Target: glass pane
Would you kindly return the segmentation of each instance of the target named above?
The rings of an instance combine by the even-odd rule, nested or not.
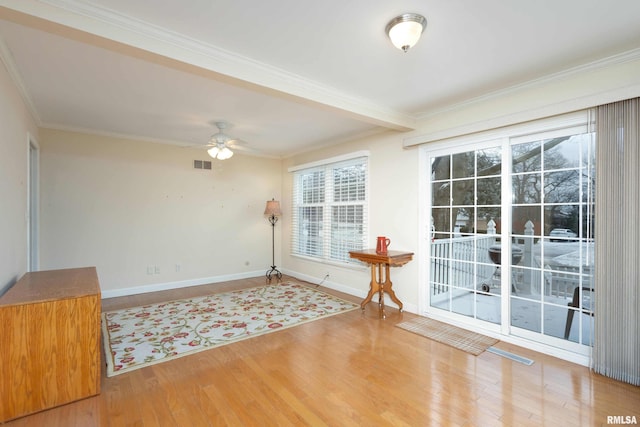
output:
[[[512,175],[512,189],[513,193],[512,202],[515,204],[541,203],[542,179],[542,175],[538,173],[530,174]]]
[[[447,180],[451,179],[450,164],[450,155],[437,157],[432,159],[431,168],[431,176],[433,181]]]
[[[324,203],[324,187],[325,189],[324,171],[317,171],[301,175],[302,201],[303,204]]]
[[[449,180],[444,182],[436,182],[432,184],[432,206],[449,206],[451,203],[451,194],[450,196],[451,183]]]
[[[432,208],[433,227],[436,232],[452,232],[451,223],[451,208]]]
[[[544,141],[544,169],[548,171],[555,169],[559,169],[571,167],[579,167],[581,158],[581,146],[585,141],[581,134],[578,136],[566,136]]]
[[[359,205],[350,205],[346,206],[335,206],[331,208],[332,215],[331,230],[331,243],[330,258],[335,260],[344,261],[349,261],[349,251],[363,249],[363,207]]]
[[[502,162],[501,156],[502,150],[498,147],[496,147],[477,151],[477,176],[499,175],[501,174]]]
[[[500,302],[500,295],[477,293],[476,296],[477,318],[483,320],[498,324],[501,322]]]
[[[476,280],[474,265],[472,262],[462,261],[457,258],[450,260],[449,264],[450,268],[450,277],[451,281],[450,283],[459,288],[470,289],[474,289]],[[462,247],[454,245],[453,249],[454,255],[460,254],[460,258],[471,260],[473,260],[473,246]]]
[[[453,294],[455,295],[451,303],[452,304],[451,309],[454,313],[457,313],[469,316],[473,316],[474,312],[474,298],[473,300],[474,293],[467,291],[462,291]]]
[[[477,180],[477,205],[501,205],[501,177],[493,177],[491,178],[483,178]]]
[[[323,255],[322,225],[323,221],[323,207],[301,207],[298,211],[300,224],[298,228],[298,253],[305,255],[319,256]]]
[[[544,304],[544,334],[547,335],[559,338],[564,338],[564,332],[567,315],[567,307]],[[576,323],[576,329],[578,329],[577,321]]]
[[[527,227],[527,224],[530,220],[533,226],[534,234],[538,234],[541,227],[541,217],[540,206],[536,205],[530,206],[514,206],[512,209],[512,233],[518,235],[524,235]]]
[[[490,248],[496,244],[495,239],[491,236],[479,236],[476,240],[476,259],[477,263],[476,267],[477,271],[477,275],[480,279],[481,282],[491,279],[496,271],[496,266],[490,255]]]
[[[541,171],[541,145],[539,141],[531,142],[520,144],[512,145],[512,162],[513,160],[512,171],[515,173]]]
[[[473,205],[475,201],[474,194],[474,187],[475,181],[472,179],[453,181],[452,186],[452,191],[453,205]]]
[[[453,178],[462,178],[473,177],[475,173],[474,160],[475,162],[474,152],[467,152],[465,153],[460,153],[452,155],[453,163],[452,169],[453,173]]]
[[[501,224],[500,207],[483,207],[477,209],[477,221],[476,225],[477,233],[482,233],[484,234],[494,232],[498,234],[500,233],[500,222]],[[490,221],[493,221],[493,226],[495,229],[490,229]]]
[[[545,203],[574,203],[580,201],[580,189],[579,172],[576,170],[566,170],[562,171],[545,173],[544,178],[544,199]]]
[[[436,283],[430,283],[431,301],[431,306],[449,311],[450,309],[450,297],[451,289],[449,286]]]
[[[561,241],[570,241],[577,240],[580,221],[580,205],[548,205],[544,207],[545,223],[545,235],[550,236],[552,240]]]
[[[431,259],[431,282],[440,285],[450,285],[449,275],[450,271],[449,264],[449,260],[445,258],[435,258],[435,257]],[[439,255],[442,256],[442,254]]]
[[[364,164],[358,164],[333,169],[334,202],[351,201],[361,201],[365,200],[366,176],[366,168]]]
[[[466,208],[460,208],[457,210],[456,219],[455,229],[454,230],[457,236],[461,236],[468,235],[474,233],[475,213],[475,209],[471,207]]]
[[[541,304],[537,302],[511,297],[511,325],[517,327],[536,332],[541,332]]]
[[[523,246],[523,256],[517,266],[512,268],[512,281],[515,288],[511,291],[515,291],[519,297],[539,301],[541,298],[542,292],[544,288],[544,278],[539,268],[539,264],[535,257],[529,257],[526,251],[526,246]]]

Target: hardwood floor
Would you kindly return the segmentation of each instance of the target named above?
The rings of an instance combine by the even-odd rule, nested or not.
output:
[[[101,395],[5,423],[9,427],[36,426],[271,426],[430,426],[574,426],[607,425],[607,416],[635,416],[640,423],[640,388],[594,374],[584,367],[500,342],[495,346],[534,360],[532,367],[486,352],[477,357],[395,327],[396,323],[416,316],[388,308],[386,320],[379,320],[376,305],[371,303],[364,312],[357,310],[220,347],[106,379],[103,366]],[[262,285],[264,277],[176,290],[103,300],[103,311]],[[320,287],[320,289],[358,303],[359,299]]]

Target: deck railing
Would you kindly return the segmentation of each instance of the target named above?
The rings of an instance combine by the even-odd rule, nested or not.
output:
[[[489,253],[489,248],[496,243],[495,224],[490,221],[487,234],[463,236],[441,239],[433,239],[431,243],[431,292],[433,296],[450,292],[450,285],[463,292],[467,289],[480,289],[482,284],[499,282],[499,276],[495,274],[498,266],[492,262]],[[534,237],[533,223],[529,221],[525,226],[524,235],[514,240],[513,244],[517,245],[523,249],[523,256],[518,265],[512,268],[511,282],[515,291],[531,295],[540,295],[541,291],[546,295],[568,299],[576,286],[591,286],[593,273],[592,268],[583,266],[581,271],[580,267],[549,265],[543,266],[542,261],[534,252],[534,243],[539,238]]]
[[[479,280],[490,279],[497,266],[493,264],[489,256],[489,247],[495,243],[495,235],[481,235],[479,236],[468,236],[434,240],[431,244],[431,275],[432,291],[434,295],[449,291],[449,284],[455,283],[457,287],[472,289],[478,285]]]

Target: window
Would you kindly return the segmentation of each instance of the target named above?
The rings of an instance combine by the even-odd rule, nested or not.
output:
[[[368,174],[368,158],[366,153],[359,152],[349,156],[332,159],[319,163],[301,166],[289,170],[294,172],[292,228],[292,254],[324,261],[346,263],[352,263],[348,251],[364,249],[367,242]]]

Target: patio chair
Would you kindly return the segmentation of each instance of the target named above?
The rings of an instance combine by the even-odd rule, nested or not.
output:
[[[568,304],[568,310],[565,329],[564,338],[568,339],[570,332],[573,319],[575,313],[578,312],[594,316],[593,307],[593,295],[594,289],[589,287],[580,287],[578,286],[574,288],[572,300]],[[580,299],[580,291],[582,288],[582,302]],[[575,308],[579,310],[570,309]]]

